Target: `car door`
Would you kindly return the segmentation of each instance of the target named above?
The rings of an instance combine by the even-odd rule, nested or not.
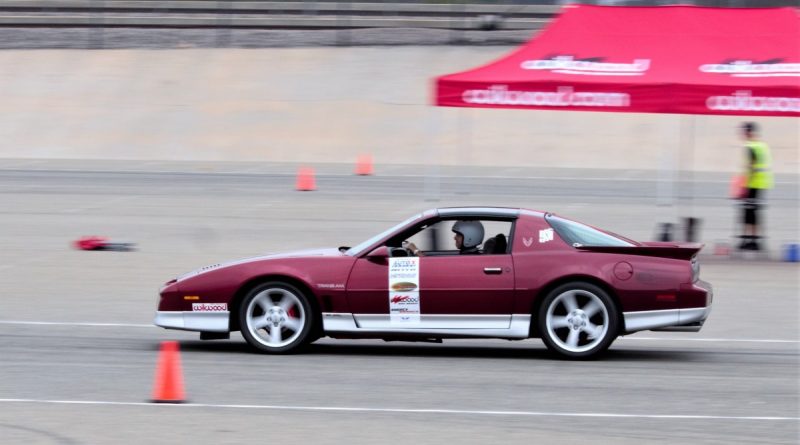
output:
[[[426,257],[420,258],[420,307],[424,327],[456,329],[462,328],[477,329],[483,328],[492,329],[508,328],[510,324],[514,295],[514,273],[511,254],[500,255],[465,255]]]
[[[514,295],[514,275],[513,262],[510,254],[470,255],[425,256],[406,259],[400,258],[362,258],[356,261],[347,284],[347,298],[357,324],[360,328],[373,329],[504,329],[510,326]],[[414,290],[390,289],[390,265],[404,264],[414,263],[418,274],[418,288]],[[398,316],[397,308],[405,309],[404,316]]]

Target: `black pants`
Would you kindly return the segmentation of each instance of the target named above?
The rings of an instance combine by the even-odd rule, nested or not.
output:
[[[759,209],[759,203],[758,201],[760,189],[748,188],[746,197],[743,204],[744,212],[744,224],[754,225],[758,224],[757,212]]]

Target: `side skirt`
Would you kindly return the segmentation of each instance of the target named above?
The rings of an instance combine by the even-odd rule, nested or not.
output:
[[[326,334],[371,334],[400,334],[427,335],[444,338],[451,337],[471,337],[523,339],[529,337],[531,316],[527,314],[513,314],[507,327],[500,328],[491,326],[481,329],[480,319],[473,319],[465,318],[460,328],[453,324],[446,328],[435,328],[416,326],[412,323],[407,324],[400,322],[393,326],[387,325],[379,327],[359,327],[353,314],[349,313],[322,313],[323,329]],[[356,315],[361,319],[365,315]],[[453,316],[454,320],[458,319],[459,316]]]

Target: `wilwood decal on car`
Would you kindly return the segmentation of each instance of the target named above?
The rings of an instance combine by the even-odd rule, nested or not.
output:
[[[419,271],[419,257],[407,257],[405,258],[389,258],[389,299],[390,319],[391,323],[420,323]]]
[[[224,312],[228,310],[226,303],[192,303],[192,310],[202,312]]]

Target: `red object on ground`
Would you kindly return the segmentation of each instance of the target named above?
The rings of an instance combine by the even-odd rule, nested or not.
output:
[[[183,377],[178,345],[177,341],[166,341],[161,343],[160,351],[155,378],[152,400],[150,401],[157,403],[181,403],[185,402],[185,394]]]
[[[731,199],[742,199],[746,197],[747,191],[747,177],[744,175],[736,175],[731,178],[730,186],[729,195]]]
[[[663,113],[770,116],[800,116],[800,16],[794,8],[712,8],[687,6],[636,7],[573,5],[564,7],[559,17],[531,41],[501,59],[471,70],[439,77],[435,81],[435,104],[439,106]]]
[[[96,250],[104,248],[107,244],[108,238],[100,236],[84,236],[75,241],[74,244],[75,248],[82,250]]]
[[[296,190],[301,191],[312,191],[316,189],[315,178],[315,173],[313,168],[307,167],[302,167],[298,169],[296,184]]]
[[[365,176],[374,174],[373,160],[371,155],[360,155],[357,159],[355,174]]]
[[[714,245],[713,255],[718,256],[726,256],[730,255],[730,247],[728,244],[718,243]]]

